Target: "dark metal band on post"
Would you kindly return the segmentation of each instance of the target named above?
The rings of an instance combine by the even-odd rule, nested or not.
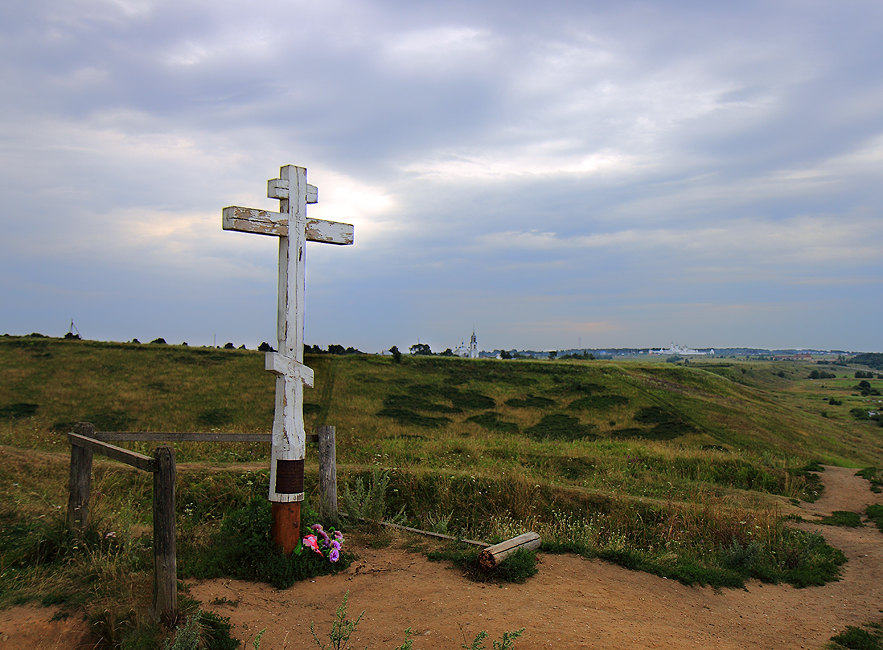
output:
[[[296,494],[304,492],[304,460],[287,460],[277,459],[275,479],[276,478],[275,492],[278,494]]]

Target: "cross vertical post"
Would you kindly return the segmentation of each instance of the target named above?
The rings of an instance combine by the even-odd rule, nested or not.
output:
[[[286,553],[293,551],[299,541],[300,523],[300,503],[304,497],[304,471],[305,437],[303,414],[303,386],[313,386],[313,371],[303,364],[304,309],[306,241],[347,245],[353,243],[353,225],[306,218],[306,204],[318,203],[318,189],[307,183],[307,169],[291,165],[280,168],[280,178],[268,181],[268,198],[280,199],[280,213],[232,206],[223,209],[223,229],[279,236],[279,262],[277,332],[277,352],[267,352],[264,367],[276,375],[275,408],[272,438],[269,497],[273,511],[272,535],[276,544]]]

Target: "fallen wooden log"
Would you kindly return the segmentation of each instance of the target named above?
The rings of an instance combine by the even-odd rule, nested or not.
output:
[[[541,543],[540,536],[534,532],[528,532],[485,549],[478,555],[478,562],[482,568],[488,570],[494,568],[507,557],[521,549],[530,550],[534,550],[540,547]]]

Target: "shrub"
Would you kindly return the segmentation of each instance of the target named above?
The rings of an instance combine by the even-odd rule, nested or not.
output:
[[[229,618],[220,616],[211,612],[198,611],[187,617],[183,627],[179,626],[176,629],[174,644],[170,645],[168,639],[163,643],[163,650],[235,650],[241,642],[229,636],[233,626]]]
[[[522,548],[517,551],[503,560],[495,569],[498,578],[503,581],[514,583],[524,583],[529,578],[537,574],[536,561],[536,552]]]
[[[344,484],[344,501],[348,516],[355,520],[362,519],[379,522],[384,520],[387,511],[386,492],[390,482],[389,472],[381,471],[376,465],[372,470],[370,479],[366,480],[360,476],[355,479],[354,486],[351,491],[349,483]],[[393,523],[404,519],[404,506],[398,513],[390,518]]]
[[[348,567],[353,559],[352,553],[342,552],[338,562],[332,563],[314,553],[294,554],[287,556],[275,546],[270,534],[272,516],[270,503],[264,497],[257,497],[244,507],[234,510],[227,515],[207,548],[184,548],[179,557],[179,567],[182,577],[208,578],[229,577],[246,580],[267,582],[279,589],[285,589],[298,581],[340,571]],[[302,509],[302,531],[315,522],[316,514],[304,505]]]

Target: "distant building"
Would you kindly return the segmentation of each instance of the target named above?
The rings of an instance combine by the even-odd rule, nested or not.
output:
[[[773,359],[775,361],[811,361],[813,358],[811,353],[796,353],[791,355],[779,356],[774,356]]]
[[[714,351],[713,349],[708,352],[704,352],[683,346],[676,345],[672,343],[669,349],[650,350],[648,354],[655,355],[673,355],[688,356],[686,355],[714,356]]]
[[[477,339],[474,329],[470,339],[470,342],[468,346],[463,342],[454,350],[454,354],[459,357],[475,359],[479,358],[479,353],[477,343]]]

